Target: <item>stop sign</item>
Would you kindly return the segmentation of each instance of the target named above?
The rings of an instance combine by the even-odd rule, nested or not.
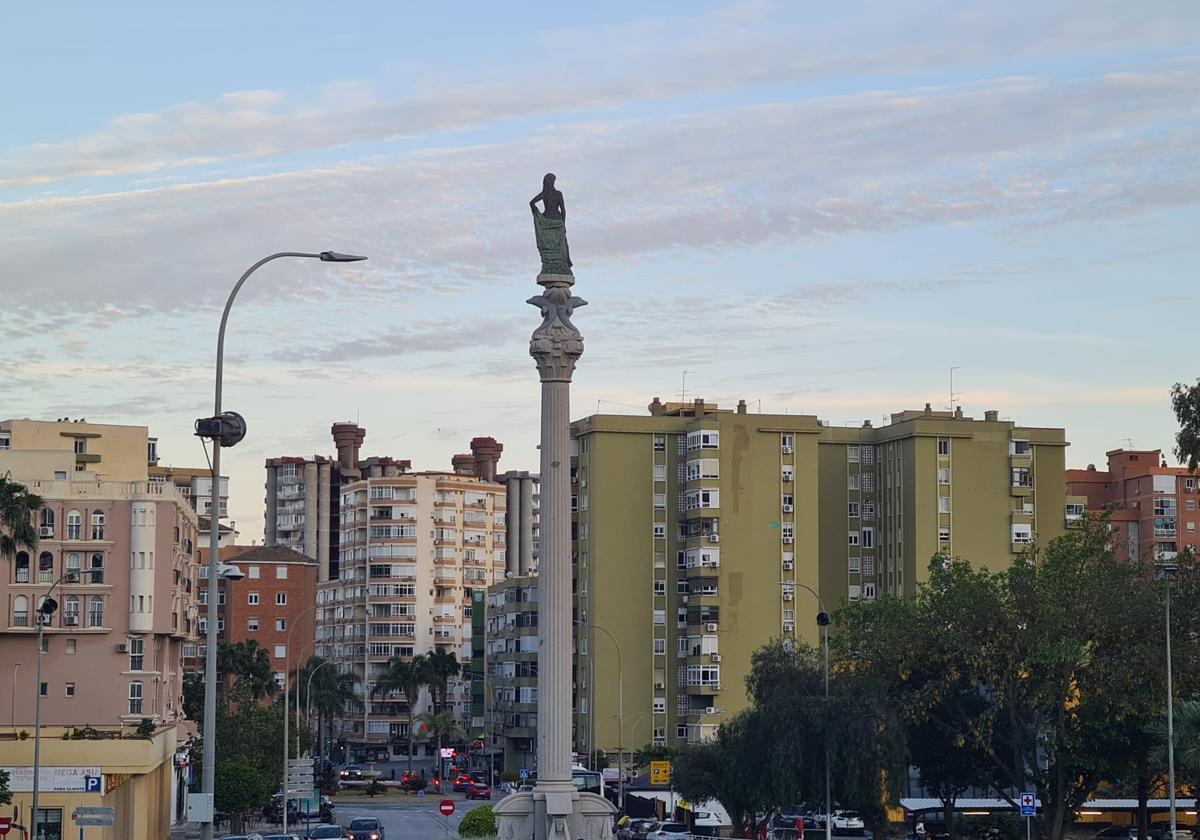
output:
[[[455,810],[455,803],[451,800],[442,800],[439,804],[439,809],[442,815],[447,816],[447,817],[453,814]]]
[[[11,828],[11,818],[7,817],[0,817],[0,836],[4,836],[8,834]]]

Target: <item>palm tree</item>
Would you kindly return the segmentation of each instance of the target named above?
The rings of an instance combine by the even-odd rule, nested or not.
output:
[[[44,505],[42,498],[29,492],[27,487],[10,479],[10,472],[0,477],[0,556],[7,558],[15,554],[19,546],[24,546],[32,550],[36,549],[38,538],[32,515]]]
[[[447,704],[448,684],[450,680],[458,677],[461,672],[461,666],[454,652],[449,652],[442,649],[436,649],[427,655],[428,669],[428,675],[427,682],[433,694],[435,712],[444,711]]]
[[[453,739],[461,736],[462,730],[454,716],[448,713],[424,713],[417,718],[422,722],[423,730],[436,738],[437,750],[437,763],[440,777],[443,766],[441,755],[442,744],[446,740]]]
[[[227,677],[233,677],[232,696],[258,701],[275,696],[278,691],[278,686],[275,680],[269,652],[255,641],[252,640],[233,644],[221,643],[218,649],[218,675],[223,685]]]
[[[343,715],[347,708],[361,705],[353,690],[359,679],[352,672],[340,673],[322,657],[314,655],[310,657],[304,665],[296,671],[296,682],[301,701],[306,706],[310,706],[317,712],[317,743],[319,748],[323,744],[322,733],[331,734],[327,732],[329,722],[334,718]],[[319,751],[322,756],[330,754],[322,747]]]
[[[1200,783],[1200,700],[1176,700],[1174,704],[1174,722],[1175,757],[1177,768],[1177,782],[1192,785]],[[1167,727],[1165,715],[1150,727],[1150,732],[1160,743],[1155,752],[1155,759],[1165,768],[1167,761]]]
[[[412,771],[412,760],[416,712],[421,688],[426,685],[429,674],[428,660],[423,654],[419,654],[407,660],[395,655],[389,660],[386,671],[380,677],[372,690],[372,695],[385,695],[396,692],[403,692],[408,708],[409,717],[408,734],[408,770]]]

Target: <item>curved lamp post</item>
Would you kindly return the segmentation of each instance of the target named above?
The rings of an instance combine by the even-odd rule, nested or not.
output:
[[[216,355],[214,396],[214,417],[197,421],[197,436],[208,437],[213,441],[210,525],[210,580],[217,580],[219,557],[219,521],[220,455],[222,444],[228,446],[237,443],[244,436],[245,427],[238,415],[231,415],[236,421],[232,428],[228,421],[229,415],[222,415],[223,357],[225,336],[229,316],[235,297],[251,274],[266,263],[280,258],[298,258],[317,259],[323,262],[355,262],[367,258],[327,251],[318,253],[296,252],[279,252],[263,258],[247,269],[234,286],[225,305],[219,327]],[[201,840],[213,840],[213,799],[215,788],[215,728],[216,706],[216,632],[217,618],[216,599],[209,598],[208,616],[203,727],[202,793],[206,799],[206,819],[201,826]]]
[[[819,611],[816,617],[817,624],[823,631],[824,675],[824,688],[827,716],[829,712],[830,688],[829,655],[829,630],[830,618],[820,595],[811,587],[800,582],[788,581],[786,585],[792,585],[808,591],[818,601]],[[826,840],[832,840],[831,784],[830,779],[830,755],[828,734],[826,731],[825,736],[825,830]]]
[[[613,635],[607,629],[595,624],[576,620],[572,622],[578,626],[585,627],[602,632],[611,640],[617,653],[618,677],[618,798],[620,810],[624,809],[624,798],[623,769],[624,765],[623,746],[623,727],[624,723],[623,706],[623,673],[622,654],[620,646]],[[594,720],[595,711],[593,707],[590,717]],[[590,656],[594,659],[594,652]]]
[[[38,837],[39,823],[40,763],[40,745],[41,739],[40,714],[43,636],[44,625],[57,608],[57,604],[50,597],[55,587],[70,578],[73,582],[83,575],[102,574],[104,569],[87,569],[85,570],[73,570],[63,575],[53,582],[39,602],[35,611],[36,633],[35,725],[32,801],[31,837]]]

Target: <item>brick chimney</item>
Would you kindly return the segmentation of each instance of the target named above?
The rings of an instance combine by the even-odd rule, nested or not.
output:
[[[462,475],[475,475],[475,467],[476,463],[475,456],[469,453],[461,454],[452,455],[452,469],[454,473]]]
[[[357,467],[360,448],[365,439],[366,430],[353,423],[346,422],[332,424],[331,432],[337,451],[338,464],[344,469],[353,469]]]
[[[495,481],[497,473],[497,467],[504,446],[491,437],[478,437],[471,440],[470,446],[475,462],[475,475],[479,478],[486,481]]]

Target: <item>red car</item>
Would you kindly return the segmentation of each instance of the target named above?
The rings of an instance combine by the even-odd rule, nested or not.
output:
[[[492,796],[492,791],[490,786],[486,784],[477,782],[473,782],[467,787],[466,794],[466,800],[474,799],[491,800]]]

